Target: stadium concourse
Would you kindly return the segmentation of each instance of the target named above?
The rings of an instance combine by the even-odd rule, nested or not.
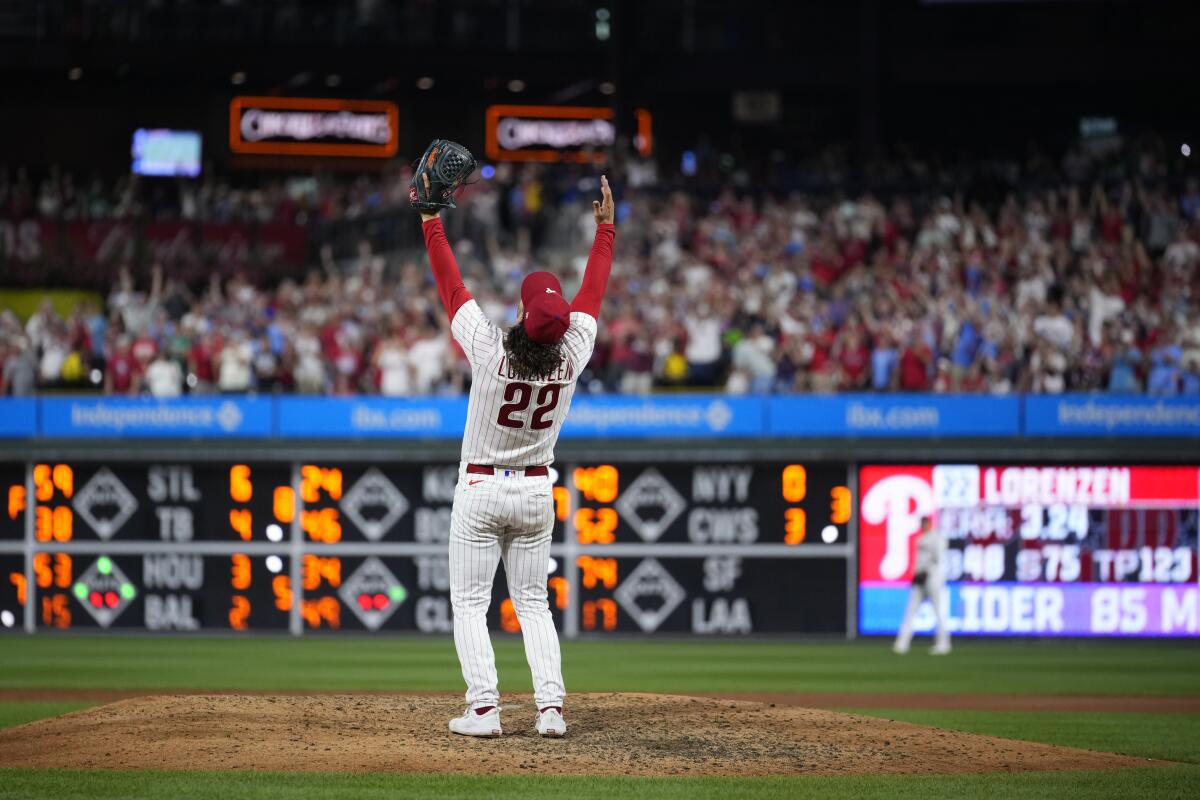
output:
[[[797,165],[763,196],[742,191],[747,175],[702,152],[696,176],[660,176],[647,164],[631,161],[615,174],[624,181],[610,305],[582,390],[640,392],[676,387],[717,387],[729,392],[893,391],[986,393],[1090,391],[1200,395],[1200,187],[1195,178],[1165,180],[1174,155],[1150,139],[1114,154],[1093,158],[1077,147],[1056,159],[947,165],[908,160],[854,170],[830,152]],[[102,306],[84,300],[64,319],[48,302],[24,321],[8,310],[0,318],[3,395],[62,388],[160,396],[212,392],[417,395],[462,393],[470,376],[437,312],[437,293],[417,253],[365,233],[343,257],[322,246],[310,269],[270,282],[216,263],[198,272],[165,262],[142,270],[119,265]],[[0,217],[70,220],[108,219],[279,222],[310,227],[379,217],[406,226],[408,167],[393,167],[375,176],[270,178],[246,188],[213,177],[149,191],[134,178],[108,185],[60,172],[0,171]],[[459,210],[447,216],[458,253],[488,315],[509,325],[515,317],[515,287],[524,271],[548,264],[578,278],[582,253],[588,215],[580,168],[499,166],[463,192]]]

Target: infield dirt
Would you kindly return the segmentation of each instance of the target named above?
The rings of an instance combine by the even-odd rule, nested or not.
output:
[[[481,741],[449,734],[446,720],[462,712],[459,698],[439,695],[173,695],[137,697],[0,731],[0,767],[338,771],[614,775],[787,775],[914,774],[1106,769],[1164,763],[1112,754],[970,734],[872,718],[778,704],[671,695],[606,693],[573,695],[566,711],[571,730],[565,739],[541,739],[533,731],[535,709],[529,696],[512,698],[502,708],[505,736]]]

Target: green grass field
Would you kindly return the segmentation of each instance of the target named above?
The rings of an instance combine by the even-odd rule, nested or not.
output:
[[[1188,797],[1200,794],[1200,715],[1180,713],[1005,711],[850,708],[853,712],[999,736],[1075,746],[1180,762],[1178,766],[1096,772],[909,777],[725,779],[707,778],[578,778],[545,775],[496,777],[423,775],[0,770],[0,798],[291,798],[498,797],[527,798],[604,795],[608,798],[707,797],[893,797],[902,792],[928,797]],[[1200,696],[1200,649],[1191,643],[1105,642],[958,642],[951,658],[895,657],[884,642],[818,643],[625,641],[564,643],[564,671],[571,691],[890,693],[1152,696]],[[461,691],[460,679],[452,645],[447,639],[75,638],[46,636],[0,638],[0,690],[12,695],[39,690],[378,690]],[[0,727],[86,707],[83,700],[0,699]],[[503,692],[529,691],[529,676],[519,641],[508,639],[496,643]]]

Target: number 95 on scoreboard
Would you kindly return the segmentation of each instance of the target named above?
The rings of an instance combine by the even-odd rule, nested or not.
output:
[[[618,544],[779,545],[846,544],[854,504],[846,479],[845,464],[741,463],[661,464],[628,463],[580,465],[567,477],[576,503],[570,514],[578,543],[588,545]]]

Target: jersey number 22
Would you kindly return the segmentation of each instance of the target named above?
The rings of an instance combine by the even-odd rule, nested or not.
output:
[[[506,385],[504,393],[505,402],[499,409],[497,423],[502,426],[512,428],[520,428],[524,426],[523,420],[512,416],[525,411],[529,406],[534,394],[534,387],[528,383],[518,382],[511,382]],[[536,407],[530,419],[528,428],[536,430],[551,428],[553,421],[550,416],[558,404],[562,386],[558,384],[547,384],[540,387],[536,394]]]

